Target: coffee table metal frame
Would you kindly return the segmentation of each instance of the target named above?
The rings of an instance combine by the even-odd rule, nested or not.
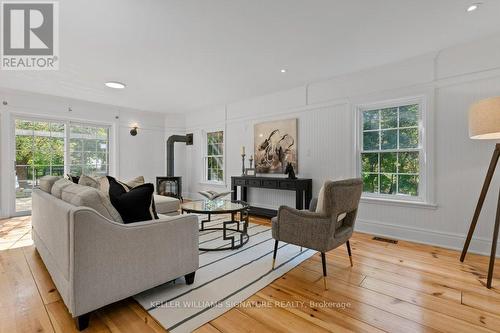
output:
[[[239,249],[249,241],[248,228],[250,207],[245,201],[233,200],[230,202],[242,204],[242,207],[237,209],[211,211],[205,210],[199,210],[191,208],[186,208],[181,205],[181,212],[191,213],[208,214],[208,219],[201,221],[201,227],[198,231],[205,231],[210,230],[212,231],[223,230],[223,240],[230,240],[232,245],[214,248],[199,247],[199,251],[219,251]],[[231,213],[231,221],[223,221],[223,227],[205,227],[205,223],[211,222],[211,215],[226,214]],[[235,238],[239,236],[239,244],[235,246]],[[239,220],[235,220],[235,216],[239,213]],[[229,226],[235,224],[236,226],[232,228],[228,227]],[[231,230],[234,234],[228,235],[228,234]],[[242,226],[239,226],[241,222]]]

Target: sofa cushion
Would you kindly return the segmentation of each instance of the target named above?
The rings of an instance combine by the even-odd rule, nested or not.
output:
[[[111,202],[120,214],[125,224],[128,223],[158,219],[155,209],[154,198],[153,199],[154,188],[153,184],[144,184],[131,188],[112,177],[108,176],[109,186],[109,194]]]
[[[73,205],[88,207],[93,209],[106,218],[113,221],[123,223],[123,221],[119,213],[113,206],[108,198],[98,190],[92,187],[75,184],[71,184],[63,189],[61,199]]]
[[[61,178],[54,183],[51,189],[51,194],[56,197],[56,198],[61,199],[62,194],[62,190],[66,187],[74,184],[72,181],[64,178]]]
[[[175,212],[179,210],[180,206],[180,201],[176,198],[165,196],[155,194],[154,199],[156,210],[158,214],[163,214]]]
[[[39,181],[39,188],[45,192],[50,193],[55,182],[62,178],[58,176],[54,176],[46,175],[48,176],[43,176]]]
[[[85,175],[83,175],[79,177],[78,184],[80,185],[92,187],[98,189],[100,188],[100,182],[96,179],[92,177]]]

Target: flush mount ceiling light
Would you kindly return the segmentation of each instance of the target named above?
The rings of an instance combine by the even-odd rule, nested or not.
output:
[[[467,7],[467,12],[472,12],[478,9],[481,4],[482,3],[475,3],[471,4],[471,5]]]
[[[282,73],[286,73],[287,71],[287,69],[281,69],[280,72]]]
[[[127,86],[126,85],[120,82],[114,81],[108,81],[110,82],[106,82],[105,85],[110,88],[117,89],[123,89]]]

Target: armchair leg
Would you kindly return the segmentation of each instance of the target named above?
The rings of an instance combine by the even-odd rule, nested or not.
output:
[[[278,245],[279,241],[277,240],[275,240],[273,256],[272,266],[272,270],[274,270],[275,266],[276,257],[277,255]]]
[[[350,244],[348,239],[346,242],[346,245],[350,261],[351,268],[353,265],[352,256]]]
[[[326,257],[324,252],[321,252],[322,264],[323,272],[323,276],[324,286],[325,290],[328,290],[327,286],[327,282],[326,275],[327,277],[326,266]]]

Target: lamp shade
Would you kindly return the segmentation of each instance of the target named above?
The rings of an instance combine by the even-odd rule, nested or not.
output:
[[[476,103],[471,106],[469,112],[469,135],[471,139],[500,139],[500,96],[497,97],[487,98]]]

